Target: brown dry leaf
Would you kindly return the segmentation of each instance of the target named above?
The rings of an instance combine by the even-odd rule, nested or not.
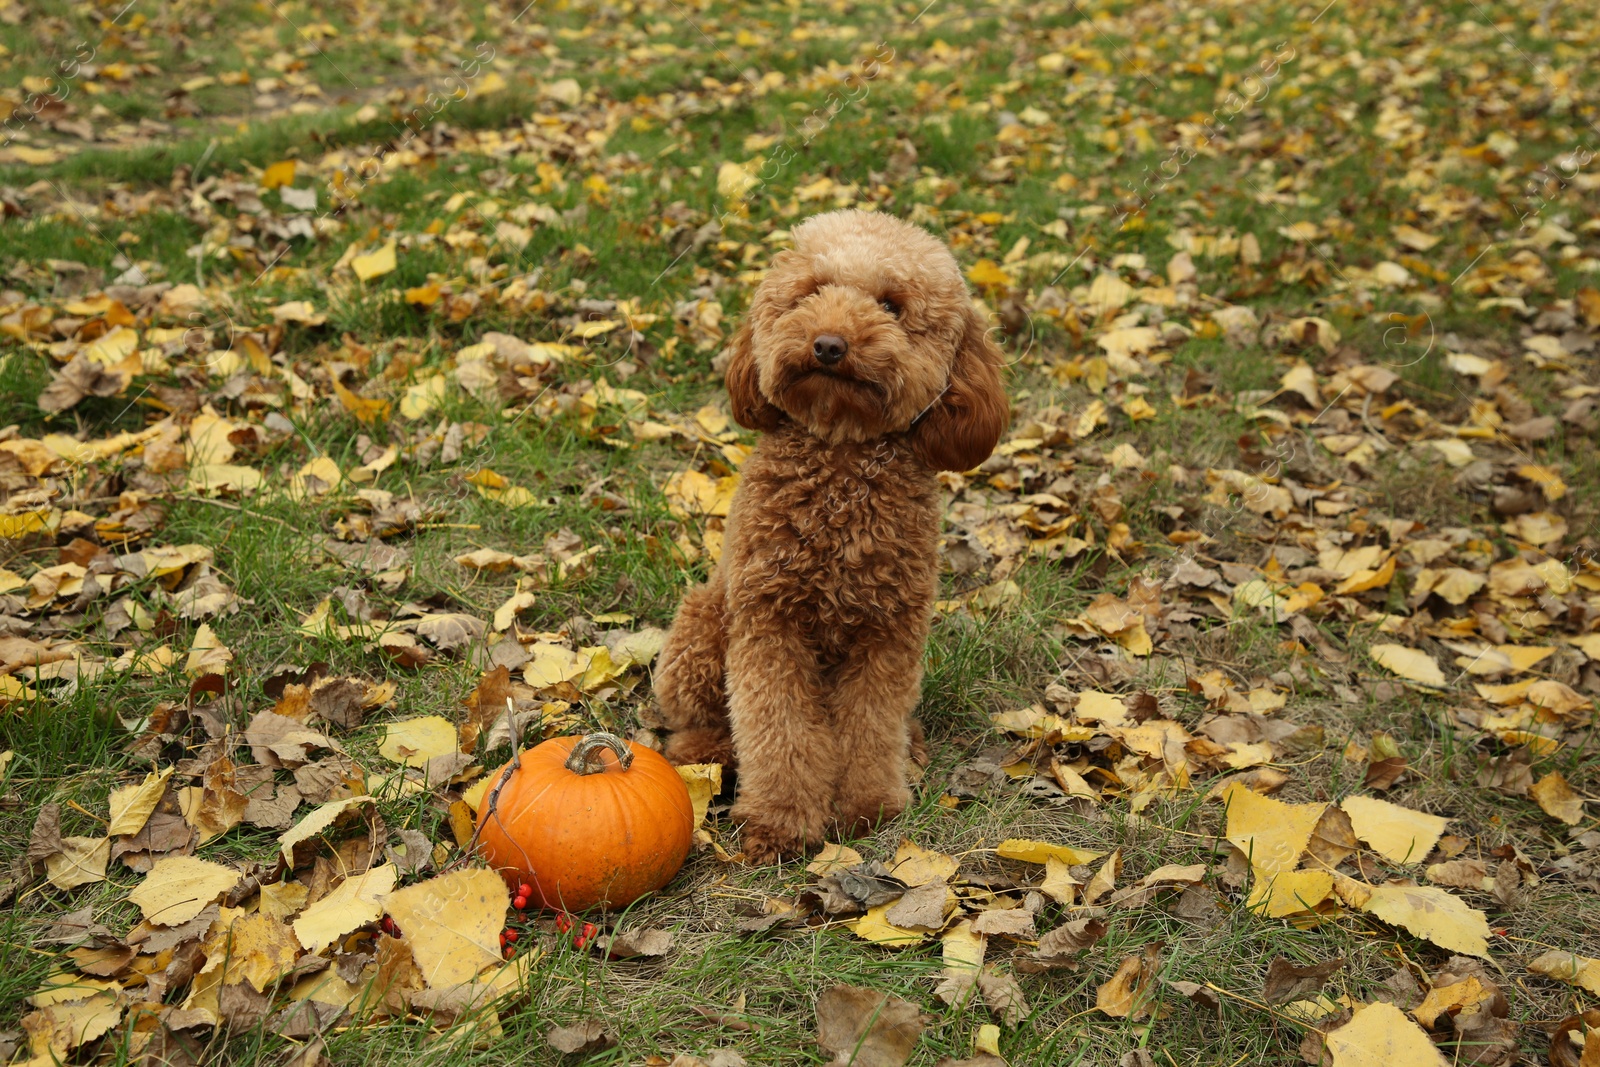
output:
[[[503,878],[488,869],[468,869],[445,874],[389,893],[383,907],[400,927],[425,981],[431,988],[467,982],[485,968],[498,964],[501,958],[499,938],[511,899]]]
[[[610,958],[623,959],[646,957],[661,957],[671,950],[674,939],[671,931],[649,928],[620,931],[597,939],[596,946]]]
[[[1349,1022],[1324,1035],[1332,1067],[1397,1067],[1403,1063],[1407,1067],[1444,1067],[1448,1062],[1421,1028],[1394,1005],[1379,1001],[1358,1009]]]
[[[838,984],[823,992],[817,1001],[818,1043],[825,1051],[835,1054],[829,1067],[903,1067],[911,1057],[923,1031],[921,1016],[916,1007],[905,1000],[874,990]]]
[[[549,1045],[560,1053],[583,1055],[612,1048],[617,1042],[616,1036],[599,1020],[589,1019],[573,1025],[552,1028],[545,1038]]]
[[[1147,1016],[1158,989],[1157,979],[1162,942],[1153,942],[1145,947],[1142,952],[1125,957],[1113,977],[1097,988],[1095,1006],[1101,1012],[1114,1018],[1127,1018],[1137,1021]]]
[[[991,967],[986,967],[978,976],[978,987],[989,1010],[1000,1017],[1005,1026],[1015,1027],[1031,1014],[1021,987],[1012,975],[996,973]]]
[[[1377,798],[1354,795],[1345,798],[1340,806],[1349,817],[1356,837],[1365,842],[1386,859],[1396,864],[1412,864],[1421,862],[1432,850],[1448,823],[1446,818],[1412,810]]]
[[[933,881],[911,888],[897,901],[887,906],[885,918],[888,923],[902,929],[937,931],[943,927],[946,915],[956,900],[944,881]]]
[[[182,856],[159,859],[144,879],[128,896],[129,901],[139,907],[144,918],[149,922],[170,927],[182,924],[197,916],[207,906],[232,889],[242,877],[239,871],[221,864],[192,857]]]
[[[1529,792],[1545,813],[1569,825],[1577,825],[1584,818],[1584,799],[1572,789],[1563,775],[1558,771],[1553,771],[1531,785]]]
[[[1296,965],[1285,956],[1277,956],[1270,962],[1264,984],[1263,997],[1268,1004],[1279,1005],[1304,998],[1320,990],[1328,978],[1343,967],[1345,960],[1341,957],[1309,965]]]
[[[1332,871],[1359,848],[1349,817],[1340,807],[1328,804],[1314,829],[1307,850],[1307,856],[1303,866]]]

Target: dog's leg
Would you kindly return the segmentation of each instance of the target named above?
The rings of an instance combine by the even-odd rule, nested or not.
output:
[[[920,634],[882,632],[860,637],[850,652],[828,701],[833,717],[839,759],[833,796],[833,820],[842,837],[856,836],[903,811],[911,798],[907,783],[908,760],[926,753],[921,728],[911,717],[921,693],[923,639]]]
[[[740,843],[749,863],[770,863],[823,842],[829,794],[837,759],[835,745],[822,702],[815,657],[798,635],[778,627],[750,626],[735,618],[730,636],[728,662],[729,709],[740,776],[737,799],[730,815],[743,825]]]
[[[726,687],[727,622],[724,581],[719,567],[705,584],[686,593],[661,653],[654,684],[657,700],[669,729],[664,754],[674,764],[709,763],[732,764],[734,754],[728,718]]]

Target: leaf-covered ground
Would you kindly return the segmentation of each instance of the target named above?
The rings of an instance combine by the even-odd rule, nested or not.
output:
[[[1538,2],[933,4],[277,2],[0,3],[0,858],[0,1053],[35,1062],[587,1062],[1121,1064],[1600,1062],[1600,882],[1600,536],[1600,186],[1596,28],[1582,6]],[[689,776],[707,817],[684,872],[625,914],[561,920],[516,911],[462,850],[485,785],[509,755],[504,698],[525,741],[602,727],[654,744],[649,668],[680,595],[721,551],[721,518],[753,439],[730,423],[715,359],[770,256],[805,215],[848,205],[896,212],[948,240],[1007,343],[1015,419],[983,468],[950,478],[944,585],[921,710],[933,751],[911,810],[878,833],[781,868],[744,867],[713,769]]]

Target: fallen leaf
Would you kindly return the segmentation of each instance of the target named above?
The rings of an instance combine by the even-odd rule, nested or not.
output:
[[[1384,921],[1403,928],[1446,949],[1472,956],[1487,957],[1490,928],[1484,913],[1467,905],[1457,897],[1440,888],[1397,885],[1383,885],[1370,888],[1366,897],[1355,905]]]
[[[1324,1038],[1333,1067],[1396,1067],[1403,1064],[1407,1067],[1444,1067],[1448,1062],[1421,1028],[1393,1004],[1379,1002],[1360,1007],[1346,1024],[1327,1033]]]
[[[1148,1015],[1158,990],[1157,976],[1160,960],[1161,942],[1153,942],[1145,947],[1142,952],[1125,957],[1112,977],[1097,988],[1095,1008],[1112,1018],[1128,1018],[1136,1021]]]
[[[163,858],[157,861],[141,883],[126,898],[138,907],[146,921],[169,927],[187,922],[235,886],[243,875],[237,870],[218,863],[187,856]]]
[[[1531,785],[1529,792],[1545,813],[1569,825],[1576,825],[1582,821],[1584,814],[1584,799],[1574,791],[1560,771],[1553,771]]]
[[[1369,646],[1368,654],[1378,665],[1405,679],[1432,688],[1441,689],[1446,687],[1446,679],[1436,660],[1422,651],[1396,644],[1386,643]]]
[[[392,890],[399,874],[396,865],[386,863],[345,879],[326,896],[307,907],[293,923],[294,933],[308,953],[318,953],[354,930],[377,921],[383,913],[385,900]]]
[[[378,751],[384,758],[408,767],[425,767],[430,760],[439,756],[452,755],[458,751],[458,731],[456,725],[439,715],[412,718],[389,724]]]
[[[1089,850],[1025,839],[1009,839],[1002,842],[996,849],[997,854],[1002,858],[1043,865],[1051,857],[1070,866],[1086,864],[1103,856],[1105,852]]]
[[[903,840],[889,864],[891,875],[908,886],[917,887],[936,881],[947,882],[955,875],[959,865],[955,859],[945,854],[921,848],[909,840]]]
[[[425,982],[435,988],[469,981],[485,968],[501,962],[499,935],[504,926],[511,897],[504,881],[496,872],[481,868],[454,871],[388,893],[382,908],[398,923]]]
[[[1310,843],[1312,834],[1324,812],[1325,804],[1290,804],[1257,794],[1242,786],[1234,785],[1222,795],[1227,807],[1227,839],[1245,855],[1252,866],[1260,871],[1275,874],[1293,870]]]
[[[1581,987],[1594,995],[1600,996],[1600,959],[1587,957],[1560,950],[1552,950],[1544,953],[1528,963],[1528,971]]]
[[[112,791],[109,799],[110,821],[107,831],[109,836],[132,835],[140,832],[164,794],[174,769],[169,767],[165,770],[149,772],[141,783],[122,787]]]
[[[874,990],[837,984],[821,994],[817,1000],[818,1043],[825,1051],[835,1054],[829,1067],[902,1067],[910,1058],[922,1034],[923,1026],[918,1008],[905,1000]]]
[[[1350,818],[1352,828],[1357,838],[1365,842],[1386,859],[1396,864],[1412,864],[1421,862],[1432,850],[1448,823],[1445,818],[1409,809],[1380,799],[1352,794],[1339,805]]]
[[[587,1054],[609,1049],[617,1043],[616,1036],[599,1020],[586,1020],[576,1024],[551,1028],[546,1037],[547,1043],[559,1052],[566,1054]]]

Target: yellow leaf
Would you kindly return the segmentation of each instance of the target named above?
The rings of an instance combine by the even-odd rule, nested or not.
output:
[[[274,163],[269,166],[264,170],[261,182],[262,187],[269,189],[274,189],[293,184],[296,174],[297,161],[291,159]]]
[[[1270,874],[1256,868],[1247,907],[1268,918],[1277,918],[1314,909],[1332,893],[1334,880],[1330,871],[1300,869]]]
[[[1553,771],[1532,785],[1529,791],[1542,810],[1551,816],[1569,825],[1576,825],[1583,820],[1584,802],[1582,797],[1574,791],[1560,771]]]
[[[187,922],[237,884],[241,877],[239,871],[221,864],[192,857],[165,857],[157,861],[141,883],[126,898],[138,907],[146,920],[159,925],[172,926]]]
[[[950,881],[959,867],[958,861],[946,854],[922,848],[909,840],[903,840],[889,865],[892,876],[909,886],[916,887],[935,881]]]
[[[262,473],[249,467],[221,463],[191,467],[187,475],[187,491],[205,494],[231,489],[247,496],[260,487],[264,481]]]
[[[362,805],[375,804],[374,797],[358,795],[325,802],[315,808],[279,838],[280,852],[286,865],[293,866],[295,846],[320,834],[346,812]]]
[[[140,832],[162,797],[174,769],[170,767],[163,771],[148,773],[141,783],[118,788],[112,792],[109,799],[110,821],[107,832],[111,836],[136,834]]]
[[[985,258],[977,261],[967,272],[967,278],[974,285],[981,289],[998,290],[1009,289],[1014,285],[1014,281],[1008,273],[991,260]]]
[[[293,923],[293,932],[308,953],[318,953],[351,932],[376,921],[382,914],[384,901],[393,889],[398,872],[394,864],[386,863],[344,880],[327,895],[308,907]]]
[[[1227,839],[1244,853],[1253,867],[1270,876],[1293,870],[1308,846],[1313,832],[1326,807],[1323,803],[1291,804],[1260,795],[1237,783],[1228,788],[1221,796],[1227,806]]]
[[[1591,958],[1560,950],[1550,950],[1528,963],[1529,971],[1580,987],[1595,995],[1600,997],[1600,959]]]
[[[1444,1067],[1448,1062],[1423,1030],[1394,1005],[1382,1001],[1360,1008],[1349,1022],[1327,1034],[1325,1040],[1334,1067]]]
[[[64,890],[103,881],[110,856],[110,842],[108,837],[97,838],[69,836],[62,839],[63,849],[45,859],[46,874],[52,885]]]
[[[855,850],[841,844],[829,842],[824,845],[805,869],[810,873],[820,876],[861,863],[863,858]]]
[[[1399,926],[1445,949],[1473,956],[1486,957],[1488,953],[1487,939],[1490,931],[1485,914],[1468,906],[1459,898],[1440,888],[1397,885],[1383,885],[1370,888],[1370,895],[1359,908],[1392,925]]]
[[[435,409],[443,400],[446,389],[446,377],[442,374],[436,374],[407,388],[402,396],[400,404],[400,415],[409,420],[418,419]]]
[[[390,761],[411,767],[424,767],[430,759],[458,752],[458,733],[455,725],[443,717],[435,715],[414,718],[389,724],[383,741],[378,750],[379,754]]]
[[[392,237],[386,244],[368,253],[356,256],[349,262],[358,279],[365,282],[394,271],[397,265],[396,242]]]
[[[1070,865],[1052,856],[1045,861],[1046,874],[1040,888],[1043,893],[1060,904],[1069,906],[1075,903],[1078,889],[1082,884],[1070,874]]]
[[[1112,978],[1097,987],[1095,1008],[1112,1018],[1130,1018],[1137,1021],[1147,1015],[1158,990],[1157,976],[1160,942],[1153,942],[1145,947],[1142,953],[1125,957]]]
[[[263,992],[293,967],[302,949],[292,930],[278,917],[259,911],[235,919],[208,937],[205,946],[206,963],[201,973],[225,970],[225,984],[234,985],[246,980],[259,992]]]
[[[510,897],[504,880],[494,871],[480,868],[455,871],[389,893],[383,907],[400,927],[424,980],[432,988],[470,981],[485,968],[501,962],[499,935],[505,924]]]
[[[693,469],[673,474],[663,486],[662,491],[674,516],[684,519],[693,516],[726,517],[739,481],[739,475],[735,474],[715,479]]]
[[[442,292],[438,284],[431,283],[424,286],[407,288],[404,292],[404,298],[407,303],[419,306],[430,307],[439,302],[442,296]]]
[[[207,623],[202,623],[194,636],[185,665],[185,673],[192,677],[208,674],[224,674],[233,657],[232,653],[221,641]]]
[[[1410,681],[1433,688],[1445,688],[1446,679],[1436,660],[1425,653],[1402,645],[1386,643],[1371,645],[1367,652],[1374,662],[1393,673]]]
[[[690,764],[677,766],[676,770],[688,789],[692,808],[692,825],[698,829],[703,825],[711,800],[722,790],[722,764]],[[856,862],[861,860],[857,855]]]
[[[1486,645],[1481,648],[1456,656],[1455,663],[1472,675],[1489,675],[1528,671],[1555,652],[1555,648],[1506,645],[1494,646]]]
[[[1002,842],[995,851],[1002,858],[1037,864],[1046,864],[1051,857],[1070,866],[1086,864],[1105,855],[1104,851],[1094,851],[1027,839],[1009,839]]]
[[[1354,833],[1390,862],[1400,864],[1421,862],[1433,849],[1448,822],[1445,818],[1413,810],[1377,798],[1351,794],[1340,805],[1349,817]]]
[[[364,424],[370,424],[380,419],[388,418],[391,408],[390,400],[380,398],[366,398],[350,390],[334,378],[333,389],[342,406]]]
[[[899,927],[887,921],[886,912],[897,902],[890,902],[869,909],[865,914],[847,924],[855,935],[873,943],[898,947],[921,943],[930,937],[932,933]]]

